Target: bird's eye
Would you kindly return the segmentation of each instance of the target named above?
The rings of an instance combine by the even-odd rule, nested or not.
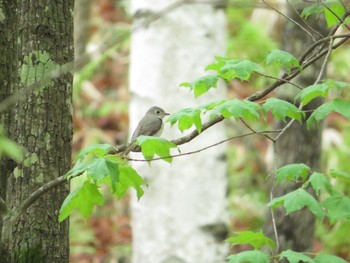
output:
[[[160,110],[156,110],[156,114],[160,114],[161,113]]]

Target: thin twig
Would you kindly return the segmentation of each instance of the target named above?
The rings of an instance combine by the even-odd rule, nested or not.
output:
[[[276,176],[277,166],[277,156],[276,141],[273,142],[274,160],[274,170],[273,179],[270,192],[270,203],[274,198],[274,181]],[[270,208],[272,222],[274,234],[275,235],[276,245],[275,254],[278,254],[280,248],[279,237],[277,228],[276,221],[273,208],[271,206],[271,210]]]
[[[298,22],[292,18],[288,16],[285,14],[284,14],[274,7],[268,3],[264,0],[261,0],[261,1],[276,12],[289,20],[294,23],[298,26],[311,37],[314,42],[316,41],[316,40],[312,34],[304,27]]]
[[[297,84],[285,79],[283,79],[276,77],[264,74],[260,72],[256,72],[257,74],[266,78],[274,79],[275,80],[279,80],[285,83],[287,83],[301,90],[302,90],[302,87],[298,85]]]
[[[252,131],[252,132],[236,136],[233,136],[229,138],[227,138],[218,142],[202,148],[197,150],[192,151],[178,154],[171,155],[163,157],[159,157],[153,158],[149,160],[143,159],[138,159],[126,157],[124,158],[129,161],[141,162],[145,162],[162,160],[170,158],[174,158],[183,156],[190,155],[204,151],[208,149],[216,146],[231,140],[237,139],[253,135],[257,135],[266,136],[266,134],[271,133],[276,133],[280,132],[280,130],[277,130],[273,131],[259,131],[261,132],[256,131]]]
[[[344,22],[343,18],[339,17],[331,8],[322,1],[320,1],[318,2],[322,4],[320,5],[322,5],[331,13],[339,20],[339,23],[340,21],[342,25],[343,24],[350,32],[350,29],[348,25]]]
[[[260,133],[256,131],[241,118],[240,117],[241,122],[251,131],[254,133],[260,134],[262,133]],[[272,141],[274,141],[274,139],[267,134],[262,134],[264,136],[268,139]]]
[[[321,37],[321,38],[325,37],[323,35],[309,25],[306,21],[306,19],[303,19],[300,13],[295,6],[296,5],[292,5],[288,0],[285,0],[286,2],[294,11],[304,23],[307,27],[309,29],[314,33]]]
[[[334,40],[332,37],[329,42],[328,52],[327,53],[323,62],[319,73],[317,79],[316,79],[314,84],[318,84],[321,80],[321,79],[325,72],[327,64],[329,60],[330,54],[331,56]]]

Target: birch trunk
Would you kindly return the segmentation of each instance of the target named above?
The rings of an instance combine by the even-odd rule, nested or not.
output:
[[[150,168],[146,163],[135,163],[134,167],[146,178],[149,186],[141,200],[132,202],[133,252],[133,262],[140,263],[200,262],[205,263],[224,262],[228,249],[227,245],[222,242],[225,237],[226,227],[226,191],[227,185],[225,155],[226,145],[221,145],[197,154],[176,158],[170,166],[162,161],[153,162]],[[171,113],[186,107],[193,107],[214,100],[222,99],[226,94],[223,86],[196,100],[186,88],[178,87],[181,82],[191,81],[205,74],[204,67],[212,62],[215,55],[223,55],[225,51],[225,16],[223,10],[210,4],[186,4],[162,14],[160,18],[145,27],[138,28],[132,35],[131,50],[130,84],[131,100],[130,107],[131,133],[149,107],[156,105]],[[171,5],[174,1],[149,0],[149,1],[133,0],[131,7],[137,27],[153,14]],[[206,131],[193,141],[181,148],[182,152],[199,149],[225,138],[225,128],[220,124]],[[177,129],[166,124],[162,137],[173,139],[181,136]],[[136,157],[142,157],[137,152]]]

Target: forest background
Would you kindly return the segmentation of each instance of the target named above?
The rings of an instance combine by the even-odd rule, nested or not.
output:
[[[78,75],[82,82],[75,86],[75,122],[74,148],[75,152],[93,143],[107,142],[120,144],[125,142],[128,136],[128,74],[129,38],[118,44],[118,48],[100,57]],[[228,148],[228,174],[229,178],[228,207],[229,213],[236,216],[230,218],[230,230],[234,232],[242,230],[261,228],[265,219],[265,211],[260,209],[268,199],[265,189],[268,160],[268,142],[262,137],[230,141]],[[96,207],[92,216],[85,222],[78,214],[73,214],[71,232],[72,258],[73,262],[96,262],[108,258],[125,258],[127,263],[131,252],[131,235],[130,216],[128,206],[130,200],[126,197],[118,201],[112,198],[104,207]],[[262,61],[270,50],[279,49],[282,36],[283,16],[265,7],[259,8],[255,1],[237,1],[236,5],[230,6],[226,11],[228,22],[227,57],[249,58],[253,61]],[[130,29],[131,21],[126,3],[109,0],[90,1],[91,17],[76,22],[77,30],[85,41],[77,40],[79,46],[84,42],[83,49],[91,50],[100,47],[101,43],[115,43],[113,36],[115,31],[126,31]],[[343,170],[350,171],[348,159],[350,135],[348,123],[339,114],[335,113],[328,116],[324,130],[322,162],[322,170],[326,170],[335,164]],[[338,225],[317,225],[314,247],[314,251],[325,250],[349,260],[349,242],[343,233],[350,231],[350,225],[347,220]],[[343,48],[332,53],[327,77],[349,82],[350,62],[350,48]],[[227,87],[228,97],[243,99],[264,85],[258,78],[248,82],[234,81]],[[247,246],[239,245],[231,249],[233,253],[243,251]],[[228,133],[235,133],[231,130],[239,127],[232,125],[227,125]],[[339,187],[345,187],[349,184],[344,180]],[[89,32],[88,36],[81,32]]]
[[[123,144],[127,141],[129,122],[128,113],[129,103],[128,80],[130,41],[129,35],[133,20],[128,13],[129,7],[127,1],[97,0],[95,1],[76,1],[75,26],[75,57],[77,61],[87,52],[89,56],[89,62],[75,73],[73,95],[74,119],[73,160],[77,159],[79,151],[95,143]],[[263,136],[256,136],[229,141],[227,158],[229,187],[227,196],[229,216],[229,236],[238,231],[247,229],[259,231],[267,220],[264,208],[269,199],[266,189],[266,176],[271,169],[271,149],[268,140]],[[70,262],[130,262],[132,237],[130,220],[129,195],[117,201],[106,190],[104,206],[96,206],[91,217],[84,219],[77,213],[73,213],[70,219],[70,241],[71,249]],[[254,1],[238,1],[226,10],[228,31],[226,57],[241,58],[248,58],[253,61],[262,62],[270,51],[280,48],[283,35],[282,21],[286,18],[274,10],[263,8]],[[325,119],[323,133],[321,171],[327,171],[334,167],[343,171],[350,171],[348,159],[350,134],[349,125],[345,117],[337,113],[332,113]],[[336,223],[328,222],[317,223],[313,252],[323,251],[349,260],[349,241],[344,234],[350,231],[348,216]],[[334,50],[329,58],[327,78],[349,83],[350,59],[350,51],[345,44],[344,48]],[[266,86],[266,82],[254,76],[250,81],[233,80],[227,84],[227,98],[243,99]],[[335,188],[348,194],[349,177],[345,172],[342,178],[333,183]],[[241,127],[230,121],[227,125],[227,134],[238,134]],[[243,251],[250,245],[235,245],[232,249],[232,253]],[[71,181],[73,191],[81,182],[79,177]],[[258,128],[267,130],[272,121],[268,116],[266,125]],[[271,75],[278,76],[279,66],[272,70]],[[347,99],[349,94],[346,89],[341,95]],[[344,211],[349,208],[346,203]]]

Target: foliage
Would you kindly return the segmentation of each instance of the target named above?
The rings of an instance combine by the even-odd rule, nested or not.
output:
[[[234,246],[238,244],[247,244],[251,245],[254,249],[259,249],[263,247],[263,246],[267,246],[273,249],[276,245],[274,241],[265,236],[262,232],[263,231],[257,232],[246,231],[236,232],[236,236],[228,238],[227,241],[228,241]]]
[[[155,155],[157,155],[165,161],[170,162],[172,161],[172,158],[170,154],[170,148],[174,148],[178,147],[174,144],[163,138],[154,137],[150,136],[138,136],[136,144],[141,146],[141,150],[143,155],[146,160],[151,160],[153,159]]]
[[[107,183],[114,194],[118,197],[122,197],[130,187],[136,189],[139,199],[143,193],[141,186],[144,182],[134,169],[118,155],[109,155],[110,144],[92,146],[82,151],[79,156],[79,161],[67,174],[67,178],[73,178],[83,173],[87,179],[74,191],[67,198],[62,206],[59,219],[62,221],[76,209],[85,217],[89,216],[95,204],[101,205],[104,201],[99,189],[102,183]],[[350,199],[343,193],[334,188],[331,182],[331,178],[350,179],[349,173],[331,169],[327,175],[318,171],[312,171],[306,164],[288,164],[275,171],[275,183],[302,182],[301,187],[280,197],[273,198],[267,205],[272,208],[283,206],[288,214],[298,211],[306,207],[321,221],[325,216],[332,224],[342,219],[350,220]],[[226,119],[258,121],[265,118],[266,113],[270,111],[275,118],[286,122],[293,120],[301,122],[306,116],[302,109],[297,107],[289,102],[275,98],[269,98],[260,105],[253,101],[233,99],[210,103],[196,108],[189,108],[183,109],[169,116],[168,121],[172,125],[177,124],[180,131],[188,130],[194,126],[199,133],[203,130],[202,115],[209,111],[211,120],[221,115]],[[217,62],[206,67],[216,73],[191,82],[181,84],[192,89],[196,97],[204,94],[212,88],[216,88],[217,83],[220,78],[226,81],[230,81],[236,78],[248,81],[252,74],[263,72],[263,67],[246,59],[241,60],[216,57]],[[228,258],[229,262],[269,262],[269,256],[259,249],[265,246],[275,247],[275,243],[260,232],[243,231],[228,239],[233,245],[242,244],[249,244],[255,249],[239,253]],[[178,147],[174,144],[164,139],[150,136],[140,136],[135,143],[140,146],[145,160],[151,161],[156,155],[168,162],[172,161],[170,149]],[[305,105],[315,98],[328,96],[330,89],[342,90],[348,87],[349,83],[327,80],[319,84],[312,85],[302,90],[295,98]],[[333,112],[337,112],[349,119],[350,104],[343,99],[335,98],[314,110],[307,122],[309,126],[314,123],[318,123]],[[287,250],[280,253],[279,258],[285,258],[292,262],[298,262],[302,260],[306,262],[322,262],[331,257],[336,261],[342,262],[340,258],[328,255],[319,255],[313,258],[309,257],[302,253]],[[298,61],[288,53],[275,50],[268,54],[266,60],[266,64],[278,63],[287,68],[299,67]],[[306,189],[309,185],[313,188],[320,200],[315,199]]]
[[[186,109],[182,109],[179,111],[174,113],[170,116],[168,117],[167,121],[168,123],[169,121],[172,126],[176,123],[178,123],[178,127],[181,132],[191,128],[194,124],[198,132],[201,132],[202,127],[201,114],[201,109],[195,108],[196,109],[190,108],[184,108]]]
[[[69,181],[79,177],[79,185],[67,197],[60,208],[59,220],[63,221],[76,210],[85,218],[90,217],[95,205],[103,205],[105,201],[101,189],[105,184],[112,195],[122,199],[130,188],[135,190],[138,198],[142,198],[144,181],[129,163],[127,157],[110,153],[111,144],[96,144],[88,147],[81,151],[75,166],[65,175]],[[349,83],[333,80],[324,80],[307,87],[302,87],[301,91],[294,99],[295,104],[276,98],[268,98],[260,101],[232,99],[214,102],[194,108],[182,109],[170,116],[167,120],[172,126],[176,125],[181,132],[195,128],[199,134],[203,131],[203,115],[209,113],[210,120],[220,117],[237,121],[246,120],[258,123],[264,122],[268,113],[272,114],[273,118],[289,123],[293,121],[303,122],[308,114],[302,108],[317,98],[328,98],[335,92],[339,95],[350,87]],[[327,173],[320,171],[313,171],[305,164],[300,163],[287,165],[276,170],[273,175],[275,184],[301,183],[301,187],[282,196],[273,198],[267,205],[273,209],[283,207],[288,214],[307,208],[321,221],[327,221],[333,226],[342,222],[350,222],[350,200],[346,189],[339,189],[339,182],[344,181],[350,185],[350,174],[341,169],[328,169]],[[246,25],[242,31],[248,47],[256,51],[253,58],[245,48],[233,48],[235,58],[215,57],[216,61],[205,68],[213,73],[181,84],[193,91],[194,97],[205,96],[208,91],[215,91],[220,80],[229,83],[234,80],[248,83],[256,76],[267,81],[270,80],[266,74],[272,66],[282,68],[289,74],[294,70],[303,72],[303,64],[293,55],[277,49],[274,43],[265,40],[260,43],[263,34],[258,26]],[[322,253],[315,255],[288,250],[269,256],[263,248],[275,248],[276,244],[262,232],[242,231],[227,239],[233,246],[240,244],[248,244],[254,248],[228,257],[229,263],[240,262],[269,262],[273,259],[286,259],[291,262],[345,262],[338,257]],[[167,162],[172,163],[171,149],[176,148],[176,144],[165,139],[146,136],[140,136],[135,143],[140,146],[144,160],[149,162],[158,157]],[[337,97],[331,99],[313,111],[307,121],[308,126],[317,125],[328,116],[337,113],[348,120],[350,116],[350,102],[346,99]],[[306,18],[312,15],[325,15],[329,27],[334,26],[345,13],[345,9],[339,1],[320,1],[304,9],[302,16]],[[118,46],[109,49],[83,68],[77,76],[75,85],[79,92],[83,81],[90,79],[91,74],[98,69],[103,62],[112,57]],[[23,158],[23,151],[0,131],[0,154],[18,161]],[[33,70],[27,65],[20,69],[21,76]],[[46,55],[40,54],[41,62],[50,62]],[[319,199],[308,192],[310,185]],[[28,78],[21,80],[30,84],[34,81]],[[348,153],[346,153],[342,165],[347,163]],[[24,60],[27,64],[31,61],[27,56]],[[56,70],[55,66],[51,64],[51,70]],[[112,104],[108,104],[107,113]],[[262,48],[256,49],[261,44]],[[300,101],[301,107],[297,106]]]
[[[294,105],[286,101],[280,99],[274,98],[270,98],[266,100],[266,101],[262,106],[263,111],[266,113],[267,111],[271,111],[273,115],[277,120],[279,119],[285,122],[287,117],[291,118],[289,119],[294,119],[300,122],[302,121],[302,119],[305,115],[303,111],[298,108]]]
[[[24,152],[23,150],[18,144],[6,137],[4,130],[2,126],[0,126],[0,158],[5,156],[6,157],[13,159],[16,161],[21,161],[23,158]]]
[[[62,206],[59,219],[64,220],[75,208],[85,217],[89,216],[95,204],[101,205],[104,199],[98,188],[106,182],[110,187],[111,192],[118,197],[122,197],[130,187],[135,189],[139,198],[143,195],[142,185],[144,181],[131,166],[121,156],[108,154],[111,145],[96,145],[83,150],[79,156],[79,160],[72,170],[67,173],[67,178],[72,178],[84,174],[86,178],[79,187],[68,196]],[[302,183],[299,188],[282,196],[273,198],[267,205],[273,209],[282,206],[288,214],[307,208],[320,220],[326,219],[334,224],[340,220],[350,220],[350,199],[342,192],[335,188],[331,182],[331,178],[349,179],[349,175],[345,171],[331,170],[326,174],[319,171],[312,171],[307,165],[300,163],[287,165],[276,170],[274,176],[276,184],[295,182]],[[230,99],[214,102],[195,108],[186,108],[172,114],[167,120],[172,126],[176,124],[181,132],[194,128],[200,133],[203,129],[203,115],[209,112],[210,120],[221,116],[226,119],[257,121],[266,120],[266,113],[271,112],[274,118],[286,122],[295,121],[302,122],[306,116],[302,106],[298,107],[287,101],[275,98],[269,98],[258,103],[248,100]],[[235,59],[220,57],[216,57],[216,62],[207,66],[205,70],[213,70],[215,74],[208,75],[192,81],[180,84],[193,90],[195,98],[203,96],[210,90],[217,87],[217,83],[221,79],[227,82],[237,79],[241,81],[249,81],[253,74],[262,74],[265,70],[263,65],[258,64],[248,59]],[[250,244],[255,250],[245,251],[228,257],[229,262],[269,262],[270,256],[261,249],[266,246],[272,249],[276,246],[275,242],[265,236],[263,232],[242,231],[227,239],[233,246],[240,244]],[[148,136],[140,136],[135,143],[141,147],[141,151],[146,161],[151,161],[157,156],[167,162],[172,162],[171,149],[178,147],[165,139]],[[301,90],[294,100],[304,105],[317,98],[329,96],[331,90],[342,91],[349,87],[349,83],[331,80],[324,80]],[[340,98],[335,98],[315,109],[307,120],[308,126],[320,123],[325,117],[334,112],[340,113],[349,120],[350,102]],[[302,67],[294,56],[284,51],[274,49],[266,55],[265,61],[266,65],[278,65],[286,69],[289,73],[296,69],[301,72]],[[310,257],[303,253],[287,250],[274,257],[285,258],[291,262],[323,262],[331,257],[336,262],[341,262],[340,258],[333,256],[321,254],[314,257]],[[319,199],[308,192],[308,186],[312,187]]]
[[[322,4],[322,3],[318,2],[304,9],[301,15],[306,18],[311,15],[317,14],[318,16],[323,13],[325,16],[327,23],[328,26],[330,27],[338,23],[340,18],[344,15],[345,11],[345,8],[341,2],[339,1],[327,0],[329,1],[323,1],[326,2]]]
[[[266,60],[266,64],[269,65],[274,64],[283,65],[285,69],[289,72],[291,71],[291,69],[295,67],[301,70],[301,67],[298,60],[292,55],[287,52],[280,50],[273,50],[267,55]]]
[[[116,197],[120,198],[125,195],[129,188],[135,188],[138,198],[142,196],[144,192],[142,188],[144,181],[132,167],[124,160],[118,156],[108,154],[112,146],[107,144],[103,144],[101,145],[94,145],[85,149],[79,154],[79,158],[75,166],[66,174],[66,178],[71,179],[77,176],[84,175],[84,179],[79,187],[69,194],[64,201],[60,210],[59,220],[62,221],[72,214],[75,208],[86,218],[89,217],[95,204],[102,205],[104,201],[100,188],[102,184],[107,184],[110,190]]]
[[[216,63],[211,64],[206,67],[206,70],[213,70],[217,72],[217,76],[225,80],[226,81],[230,81],[236,78],[242,80],[248,80],[254,72],[259,73],[263,73],[263,68],[257,64],[249,60],[245,59],[232,59],[220,57],[216,57]]]
[[[196,98],[205,93],[211,88],[216,88],[218,80],[218,76],[216,75],[208,75],[192,82],[185,82],[179,85],[186,87],[188,87],[195,92],[194,93],[195,98]]]

